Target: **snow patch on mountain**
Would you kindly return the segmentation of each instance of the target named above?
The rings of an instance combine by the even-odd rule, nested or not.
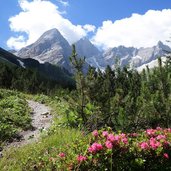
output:
[[[21,67],[26,68],[24,64],[25,63],[20,60],[18,58],[17,60],[19,63]]]
[[[146,69],[148,65],[149,70],[150,69],[151,69],[155,67],[158,67],[158,59],[156,59],[146,64],[141,65],[141,66],[136,68],[138,72],[142,72],[144,68],[145,69]],[[163,66],[165,61],[166,61],[166,57],[161,57],[162,62]]]

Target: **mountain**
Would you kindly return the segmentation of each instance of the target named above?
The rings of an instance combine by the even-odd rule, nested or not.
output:
[[[102,70],[104,70],[107,65],[110,65],[113,69],[118,60],[121,67],[126,65],[130,65],[131,67],[136,68],[145,65],[158,58],[164,56],[166,50],[167,51],[171,52],[171,48],[169,46],[165,45],[160,41],[158,42],[156,46],[144,48],[145,47],[139,48],[120,46],[108,49],[102,52],[86,38],[83,38],[75,43],[77,54],[81,57],[86,57],[86,64],[84,69],[85,73],[89,65],[93,66]],[[70,72],[72,72],[72,68],[70,64],[69,57],[72,53],[71,47],[67,41],[60,33],[57,29],[52,29],[47,31],[34,43],[14,53],[18,56],[22,58],[32,58],[37,60],[41,63],[46,62],[60,66],[66,69]]]
[[[145,70],[148,64],[148,68],[151,69],[158,66],[158,59],[155,59],[146,64],[144,64],[136,68],[138,72],[142,72],[143,70],[144,68]],[[163,66],[166,61],[166,57],[161,57],[162,62]]]
[[[11,67],[16,67],[26,69],[26,70],[29,69],[36,71],[41,75],[42,79],[51,81],[55,81],[56,84],[63,86],[69,86],[73,87],[75,83],[71,77],[70,73],[65,69],[51,64],[47,62],[43,63],[39,63],[37,60],[30,58],[23,59],[23,58],[18,57],[11,53],[1,48],[0,49],[0,63],[3,63]]]
[[[71,54],[71,48],[68,42],[67,41],[61,34],[57,29],[53,29],[46,31],[36,42],[26,47],[25,47],[18,51],[17,56],[21,57],[22,58],[32,58],[37,60],[42,63],[43,62],[49,62],[49,63],[61,66],[69,70],[70,67],[69,62],[69,57]]]
[[[87,38],[84,38],[79,40],[79,41],[75,43],[76,49],[79,56],[85,56],[86,58],[86,62],[92,66],[104,70],[107,65],[111,66],[113,69],[115,65],[118,60],[120,66],[122,67],[126,65],[129,65],[134,68],[139,68],[140,71],[144,66],[145,66],[149,64],[151,68],[152,67],[156,66],[158,64],[156,59],[159,57],[163,57],[166,52],[171,52],[171,48],[169,46],[165,45],[160,41],[158,42],[156,46],[144,48],[139,48],[120,46],[108,49],[103,52],[99,51]]]
[[[126,65],[130,65],[132,67],[136,68],[146,64],[146,65],[159,57],[163,57],[166,52],[171,52],[171,48],[169,46],[165,45],[160,41],[159,41],[156,46],[145,48],[142,47],[142,48],[127,47],[121,46],[109,49],[103,53],[103,57],[107,65],[114,67],[116,60],[119,60],[120,66],[122,67]]]
[[[134,67],[138,67],[144,64],[146,64],[152,61],[157,59],[158,57],[162,57],[164,56],[166,52],[171,52],[171,48],[169,46],[165,45],[160,41],[159,41],[157,45],[152,47],[146,48],[140,48],[137,53],[136,56],[133,57],[131,61],[131,63]]]
[[[78,55],[84,57],[84,55],[87,59],[88,58],[95,56],[98,56],[101,52],[96,48],[98,47],[95,47],[86,37],[81,39],[75,43],[76,50]]]
[[[80,40],[75,43],[76,49],[78,56],[83,57],[85,57],[85,59],[87,63],[88,64],[97,68],[103,68],[104,62],[101,51],[99,51],[97,47],[90,42],[90,40],[85,37],[85,38],[80,39]]]
[[[128,63],[132,58],[132,57],[136,55],[137,51],[137,49],[132,47],[128,47],[121,46],[117,47],[116,47],[109,49],[103,53],[103,57],[106,63],[106,65],[111,65],[109,66],[114,67],[115,64],[118,59],[119,62],[121,67],[122,66],[127,65]]]
[[[16,53],[17,52],[13,53],[22,58],[30,58],[38,60],[40,63],[47,62],[63,67],[69,71],[70,72],[72,72],[72,70],[69,59],[72,53],[72,51],[71,47],[67,41],[60,33],[57,29],[52,29],[48,31],[47,31],[34,43],[28,46],[23,48]],[[104,62],[102,59],[101,53],[87,38],[83,38],[78,41],[75,44],[78,55],[78,56],[82,57],[86,57],[86,64],[84,70],[85,73],[88,68],[88,65],[90,65],[98,68],[99,66],[101,69],[101,64],[102,66]]]

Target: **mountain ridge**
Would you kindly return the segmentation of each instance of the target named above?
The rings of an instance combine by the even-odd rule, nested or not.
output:
[[[120,66],[122,67],[126,65],[130,65],[132,67],[136,68],[148,63],[158,58],[158,57],[162,57],[165,53],[167,51],[171,52],[171,48],[169,46],[165,45],[160,41],[155,46],[151,47],[143,47],[139,48],[131,47],[126,47],[122,45],[115,47],[111,48],[101,52],[88,38],[84,37],[76,42],[75,43],[77,53],[79,57],[85,57],[88,64],[92,66],[97,68],[104,69],[108,65],[114,68],[116,61],[119,59]],[[70,64],[69,58],[72,52],[72,48],[67,41],[61,34],[57,29],[51,29],[42,34],[38,40],[34,43],[28,46],[23,48],[16,53],[18,57],[25,58],[32,58],[37,60],[40,62],[48,62],[52,64],[58,65],[65,68],[70,72],[73,70]]]
[[[69,59],[68,57],[71,53],[71,47],[67,41],[60,33],[57,29],[53,29],[46,31],[36,42],[28,46],[23,48],[16,53],[16,55],[22,58],[32,58],[37,60],[41,62],[50,62],[48,63],[59,65],[65,68],[70,68],[69,63]]]
[[[65,85],[74,86],[75,83],[71,77],[71,75],[65,68],[61,68],[47,62],[43,63],[38,63],[40,62],[36,60],[31,58],[25,58],[25,59],[18,57],[11,53],[1,48],[0,49],[0,63],[2,63],[2,62],[12,67],[12,66],[20,68],[36,70],[42,77],[48,80],[54,81],[58,84],[59,82],[59,85]]]

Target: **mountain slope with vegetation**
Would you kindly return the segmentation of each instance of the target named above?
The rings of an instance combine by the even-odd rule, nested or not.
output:
[[[140,170],[144,171],[148,169],[152,171],[163,170],[171,170],[171,138],[171,84],[171,59],[169,55],[163,66],[161,58],[158,59],[158,66],[150,70],[148,67],[140,73],[136,70],[125,67],[121,68],[116,64],[115,69],[111,69],[108,65],[104,72],[102,72],[90,66],[86,75],[82,72],[86,59],[78,57],[75,46],[73,46],[73,50],[71,58],[71,62],[75,70],[76,89],[72,90],[64,89],[58,89],[48,96],[42,95],[26,95],[27,98],[33,98],[33,99],[46,104],[52,108],[53,120],[53,124],[49,130],[42,132],[42,138],[39,143],[26,145],[22,148],[10,149],[4,152],[4,156],[0,161],[0,170],[36,170],[40,171],[47,170],[78,170],[82,171],[87,170],[113,170],[120,171],[135,170]]]
[[[31,112],[29,107],[23,95],[18,92],[8,90],[0,89],[0,144],[4,143],[5,141],[8,142],[13,140],[11,139],[18,138],[19,140],[18,134],[20,131],[30,129],[32,128],[31,121],[30,112]]]
[[[45,91],[43,92],[48,92],[55,87],[58,87],[73,88],[75,83],[71,76],[66,70],[48,63],[42,64],[41,64],[37,61],[33,59],[22,59],[8,52],[1,48],[0,51],[0,86],[6,88],[19,89],[17,90],[23,91],[27,91],[32,93]]]

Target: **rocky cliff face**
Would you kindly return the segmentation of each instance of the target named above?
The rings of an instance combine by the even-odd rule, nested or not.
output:
[[[121,66],[127,65],[133,56],[135,56],[138,50],[138,49],[131,47],[127,47],[129,48],[122,46],[118,46],[120,47],[114,47],[116,48],[109,49],[103,53],[104,61],[105,59],[106,64],[112,66],[110,67],[114,67],[114,66],[117,61],[119,62]]]
[[[69,57],[71,54],[71,48],[69,44],[66,40],[60,33],[57,29],[53,29],[46,32],[34,43],[26,47],[21,49],[16,55],[22,58],[32,58],[37,60],[41,62],[50,62],[48,63],[59,65],[68,69],[69,67]]]
[[[122,46],[116,47],[108,50],[103,53],[104,61],[105,59],[106,64],[111,66],[114,67],[115,61],[118,60],[119,60],[121,67],[126,66],[124,65],[129,65],[135,68],[139,67],[145,64],[147,64],[154,60],[155,60],[159,57],[165,56],[164,55],[166,51],[171,52],[171,48],[169,46],[165,45],[160,41],[159,41],[157,45],[152,47],[146,48],[139,48],[139,49],[132,47],[127,47],[129,48]]]
[[[103,70],[108,65],[113,68],[118,60],[121,67],[126,65],[130,65],[132,67],[136,68],[146,64],[146,65],[152,61],[157,59],[158,57],[162,57],[166,51],[171,52],[171,47],[164,45],[160,40],[157,45],[152,47],[146,48],[139,48],[121,46],[117,47],[111,48],[103,52],[98,50],[98,48],[93,45],[87,38],[84,38],[75,43],[78,56],[82,57],[86,57],[86,62],[90,65]],[[36,42],[22,49],[15,54],[22,58],[32,58],[37,60],[40,62],[48,62],[65,68],[69,71],[72,71],[69,60],[69,56],[73,53],[71,47],[67,41],[60,33],[57,29],[51,29],[43,34]]]
[[[75,43],[76,49],[78,56],[83,57],[85,57],[88,64],[97,68],[101,68],[102,69],[104,65],[105,67],[105,62],[102,55],[102,52],[98,50],[98,48],[91,43],[89,39],[85,38],[83,38],[81,39]]]
[[[95,56],[98,56],[101,52],[96,48],[98,47],[95,47],[87,38],[83,38],[81,39],[75,43],[77,53],[79,54],[77,55],[84,57],[84,55],[87,59],[88,58]]]

